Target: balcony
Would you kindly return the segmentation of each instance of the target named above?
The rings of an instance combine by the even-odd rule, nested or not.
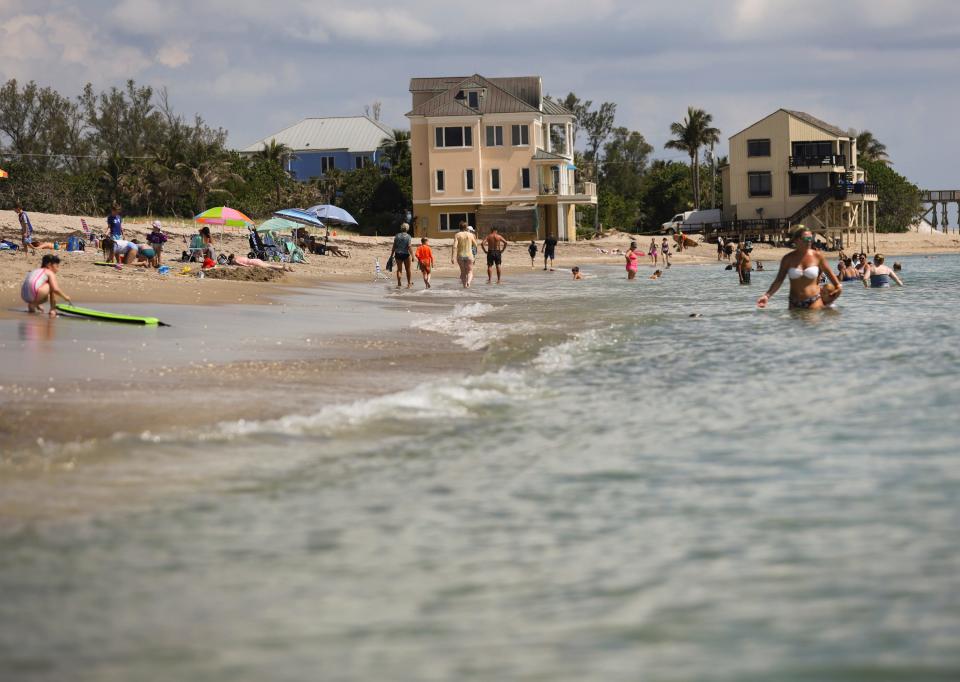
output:
[[[804,169],[815,168],[846,168],[846,155],[839,155],[807,156],[789,156],[789,163],[790,168],[800,168]]]
[[[554,197],[562,201],[566,201],[582,203],[595,203],[597,195],[596,182],[563,183],[559,186],[540,182],[538,194],[542,197]]]
[[[850,196],[876,200],[878,193],[878,185],[874,183],[859,181],[861,182],[841,182],[833,188],[834,192],[834,198],[839,199],[845,199]]]

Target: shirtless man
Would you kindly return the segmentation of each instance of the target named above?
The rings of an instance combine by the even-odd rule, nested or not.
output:
[[[750,284],[751,280],[751,259],[750,254],[752,247],[748,242],[742,248],[738,249],[737,254],[736,268],[739,278],[740,284]]]
[[[487,255],[487,264],[488,284],[492,284],[492,275],[493,267],[496,266],[497,284],[501,283],[502,254],[508,246],[508,242],[499,234],[497,227],[492,227],[490,234],[481,242],[481,247]]]

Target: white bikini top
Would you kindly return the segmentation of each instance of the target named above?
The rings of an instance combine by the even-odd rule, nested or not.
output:
[[[810,279],[816,279],[819,275],[819,267],[816,265],[812,265],[804,269],[797,267],[788,269],[787,274],[790,280],[794,280],[803,277]]]

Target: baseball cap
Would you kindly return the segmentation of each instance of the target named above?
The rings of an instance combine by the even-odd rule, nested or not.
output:
[[[474,227],[469,225],[468,224],[467,230],[471,232],[475,232],[476,231]]]

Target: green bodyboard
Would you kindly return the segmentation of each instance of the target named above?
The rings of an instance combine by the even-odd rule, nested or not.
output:
[[[58,304],[57,309],[62,312],[94,319],[124,323],[147,325],[163,325],[158,318],[150,317],[132,316],[80,307],[67,304]]]

